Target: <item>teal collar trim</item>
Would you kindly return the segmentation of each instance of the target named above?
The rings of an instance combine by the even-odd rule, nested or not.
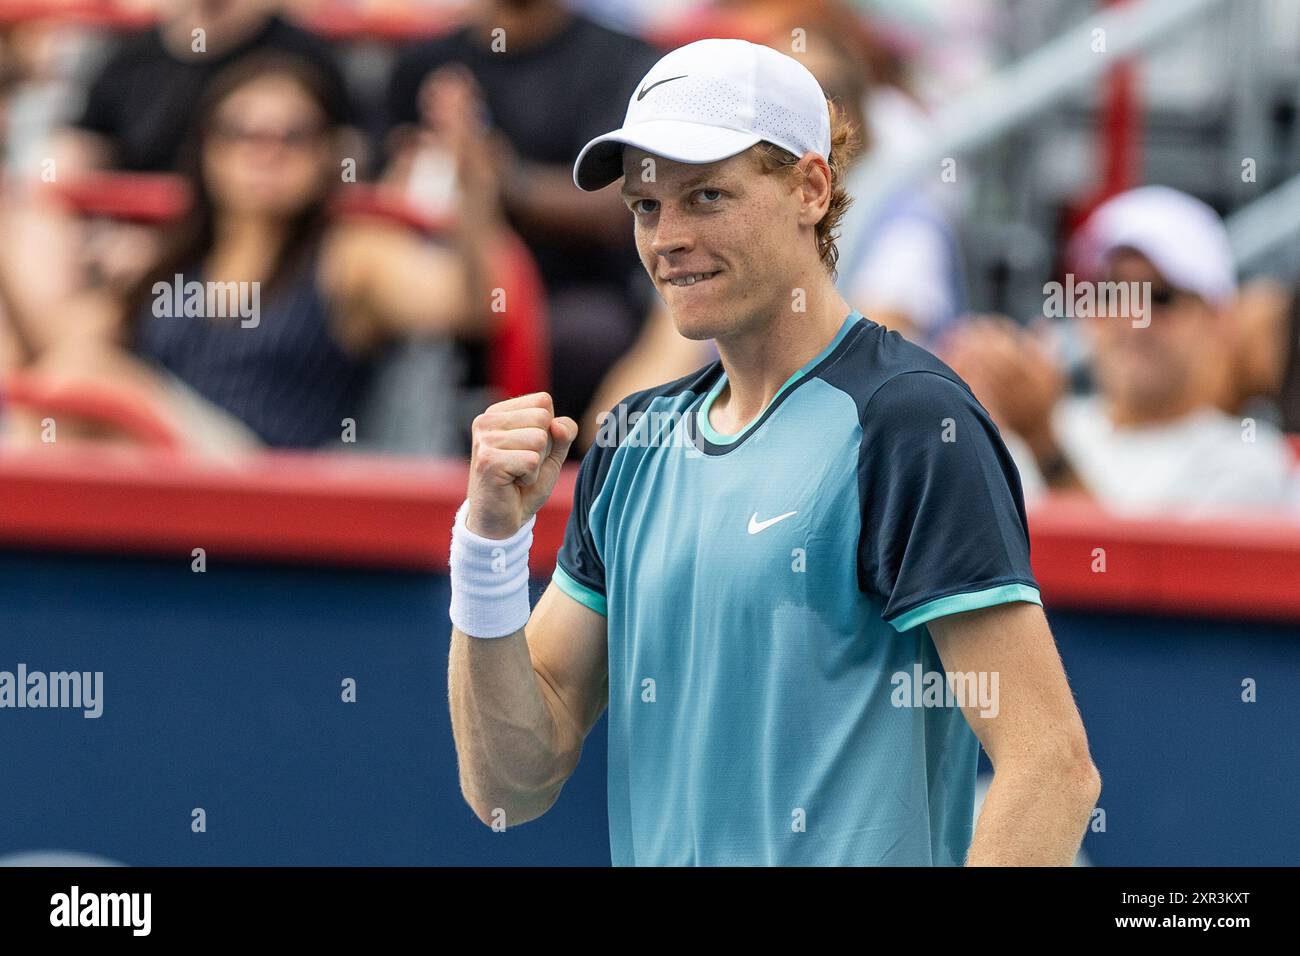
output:
[[[763,409],[737,433],[729,435],[720,434],[709,423],[708,415],[713,403],[727,383],[725,370],[721,372],[717,382],[705,397],[697,411],[697,423],[700,433],[710,442],[717,445],[734,444],[747,434],[765,415],[783,394],[834,351],[851,329],[864,316],[855,308],[849,313],[836,335],[829,344],[788,379]]]

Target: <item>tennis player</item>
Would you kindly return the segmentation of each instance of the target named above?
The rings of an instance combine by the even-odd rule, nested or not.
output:
[[[595,191],[621,179],[641,260],[683,336],[714,340],[721,359],[682,379],[632,395],[609,417],[579,470],[571,515],[552,581],[530,614],[527,586],[531,529],[578,431],[541,393],[494,404],[475,420],[468,498],[457,514],[451,549],[453,639],[448,686],[463,794],[484,823],[509,826],[543,815],[577,765],[584,738],[608,705],[608,813],[614,865],[851,865],[1070,864],[1101,786],[1033,578],[1020,481],[994,424],[959,377],[937,358],[856,312],[835,290],[833,227],[849,201],[839,182],[854,133],[805,67],[787,55],[740,40],[709,39],[672,50],[654,66],[632,96],[623,127],[587,143],[574,167],[576,186]],[[995,770],[977,826],[972,822],[978,748],[982,741]]]

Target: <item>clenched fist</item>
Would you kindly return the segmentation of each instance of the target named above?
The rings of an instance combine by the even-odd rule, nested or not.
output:
[[[468,530],[485,538],[502,539],[511,537],[535,514],[550,495],[567,454],[578,433],[578,426],[572,418],[555,416],[551,396],[543,391],[510,399],[492,405],[475,419],[472,426],[472,447],[468,496],[469,505],[465,520]]]

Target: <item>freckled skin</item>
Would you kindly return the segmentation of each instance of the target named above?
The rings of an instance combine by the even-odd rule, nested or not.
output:
[[[819,266],[815,243],[815,224],[820,216],[800,212],[803,197],[792,181],[779,174],[762,175],[757,159],[749,151],[713,164],[682,164],[629,147],[624,149],[625,188],[635,193],[625,199],[634,217],[634,233],[640,260],[667,304],[679,333],[690,339],[724,339],[763,328],[790,308],[792,288],[812,288]],[[721,269],[719,276],[693,287],[677,288],[662,278],[667,271],[680,269],[703,272]],[[655,182],[642,182],[645,159],[654,159]],[[706,180],[687,188],[686,183],[708,172]]]

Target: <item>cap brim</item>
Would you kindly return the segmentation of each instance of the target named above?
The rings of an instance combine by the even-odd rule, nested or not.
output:
[[[1196,293],[1209,302],[1220,304],[1232,296],[1232,284],[1230,279],[1219,281],[1209,277],[1207,269],[1202,262],[1193,261],[1171,248],[1169,237],[1155,234],[1141,224],[1131,224],[1126,227],[1111,229],[1104,235],[1093,237],[1080,254],[1078,264],[1086,274],[1101,276],[1106,268],[1107,260],[1118,251],[1131,250],[1140,254],[1148,260],[1163,280],[1179,288]]]
[[[742,152],[761,141],[762,137],[752,133],[676,120],[654,120],[610,132],[592,140],[581,151],[574,166],[573,179],[578,188],[587,191],[599,190],[623,177],[623,147],[629,145],[677,162],[703,164],[720,161]]]

